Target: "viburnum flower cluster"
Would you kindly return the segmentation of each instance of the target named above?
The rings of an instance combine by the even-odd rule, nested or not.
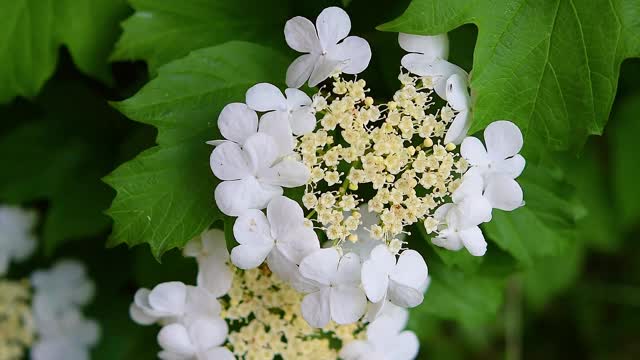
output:
[[[35,360],[89,360],[91,348],[96,345],[100,337],[100,329],[98,323],[84,316],[82,308],[90,302],[94,294],[94,284],[88,276],[84,264],[71,260],[59,260],[50,270],[35,270],[28,279],[20,280],[0,279],[0,359],[22,359],[27,348],[30,348],[30,359]],[[8,270],[9,262],[26,260],[35,250],[37,240],[34,230],[38,221],[37,212],[19,207],[2,205],[0,209],[0,245],[2,249],[0,257],[0,274],[4,275]]]
[[[418,340],[406,327],[407,309],[421,304],[430,279],[423,255],[408,248],[406,239],[412,229],[422,225],[434,244],[454,251],[464,248],[473,256],[484,256],[488,246],[478,225],[491,220],[493,208],[510,212],[524,204],[522,190],[515,180],[524,169],[525,159],[518,154],[524,142],[519,128],[509,121],[496,121],[486,128],[483,141],[467,135],[473,113],[468,73],[447,60],[449,43],[446,35],[426,36],[399,34],[399,45],[410,53],[401,60],[400,87],[389,101],[377,103],[364,79],[354,76],[366,69],[372,52],[365,39],[349,35],[351,25],[347,13],[333,6],[322,11],[314,23],[302,17],[294,17],[285,24],[285,39],[291,48],[302,53],[288,68],[284,92],[273,84],[259,83],[248,89],[244,103],[230,103],[220,113],[217,124],[223,139],[213,140],[210,167],[220,181],[215,190],[215,203],[224,214],[234,217],[233,237],[238,244],[228,254],[222,233],[209,232],[188,244],[184,253],[197,258],[200,269],[196,287],[174,282],[138,291],[131,309],[132,317],[142,324],[157,322],[164,325],[157,339],[164,350],[159,357],[169,359],[241,358],[306,357],[305,345],[324,358],[363,359],[413,359],[418,352]],[[298,89],[303,83],[321,87],[311,96]],[[336,336],[342,343],[341,350],[331,348],[325,340]],[[226,265],[227,258],[238,269],[232,270]],[[313,345],[299,343],[300,338]]]

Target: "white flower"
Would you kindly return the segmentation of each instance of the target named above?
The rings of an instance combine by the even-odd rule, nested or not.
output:
[[[34,289],[34,294],[32,302],[35,317],[42,319],[52,319],[72,308],[76,308],[85,305],[93,298],[95,287],[92,281],[88,278],[84,265],[74,260],[62,260],[57,263],[49,270],[39,270],[34,272],[31,276],[31,283]]]
[[[480,140],[474,137],[466,137],[461,146],[461,155],[472,165],[468,172],[480,175],[484,178],[484,195],[489,201],[493,208],[509,211],[513,210],[523,205],[523,193],[521,188],[515,180],[523,171],[525,164],[525,159],[519,153],[523,144],[523,138],[520,129],[510,121],[495,121],[485,128],[484,135],[486,150]]]
[[[447,34],[441,34],[433,36],[412,35],[400,33],[398,40],[401,48],[411,53],[404,56],[401,61],[403,67],[404,67],[412,73],[421,76],[428,76],[432,78],[435,92],[444,100],[448,100],[446,93],[446,82],[449,77],[454,74],[458,74],[463,78],[467,78],[468,74],[461,68],[447,61],[449,49],[449,43]]]
[[[210,165],[214,175],[223,181],[215,188],[215,197],[216,203],[222,212],[231,216],[237,216],[248,209],[264,209],[271,199],[283,193],[282,187],[297,187],[305,184],[310,176],[309,171],[303,163],[289,158],[281,158],[276,140],[271,136],[261,133],[255,133],[246,138],[242,146],[234,142],[228,141],[222,143],[213,150],[210,159]]]
[[[347,360],[409,360],[413,359],[418,355],[419,343],[417,336],[412,331],[403,331],[408,321],[408,311],[400,307],[389,306],[387,311],[367,326],[367,340],[358,340],[350,342],[343,347],[340,353],[340,358]]]
[[[366,296],[361,287],[361,266],[359,256],[351,252],[341,257],[336,248],[328,248],[318,250],[303,259],[300,265],[300,273],[316,285],[313,291],[306,295],[302,302],[302,316],[311,326],[321,328],[328,324],[331,319],[338,324],[348,324],[357,321],[365,313],[367,304]]]
[[[198,265],[197,285],[207,290],[217,298],[223,296],[229,291],[232,281],[232,273],[228,263],[229,257],[229,253],[226,246],[225,235],[223,231],[216,229],[211,229],[204,232],[199,236],[188,242],[183,251],[185,256],[196,257]]]
[[[423,293],[422,289],[428,278],[428,268],[422,256],[414,250],[406,250],[401,253],[397,261],[395,256],[391,253],[387,246],[383,244],[374,248],[369,259],[363,263],[361,275],[364,289],[369,300],[374,303],[385,301],[387,296],[392,303],[406,308],[418,306],[423,300]]]
[[[228,328],[226,322],[220,318],[201,318],[189,324],[174,323],[164,326],[158,334],[158,342],[163,350],[158,355],[159,359],[168,360],[234,360],[235,358],[227,348],[222,346],[226,340],[228,332]]]
[[[347,37],[351,28],[351,23],[349,17],[345,11],[337,7],[330,7],[325,9],[319,14],[315,25],[308,19],[298,16],[287,21],[284,32],[287,44],[296,51],[305,53],[294,61],[287,70],[286,79],[288,87],[297,88],[303,85],[305,81],[309,80],[309,86],[315,86],[327,78],[337,70],[349,74],[357,74],[365,70],[371,58],[371,50],[367,41],[359,37],[353,36]]]
[[[31,360],[86,360],[90,359],[90,348],[96,345],[100,337],[100,329],[95,321],[84,318],[82,314],[76,309],[69,309],[58,315],[55,319],[44,320],[37,317],[34,318],[37,331],[38,339],[33,345],[31,349]]]
[[[446,95],[448,103],[450,104],[452,108],[458,111],[458,113],[452,122],[445,136],[444,140],[444,144],[453,143],[457,145],[461,143],[465,137],[470,126],[471,114],[471,105],[466,78],[458,74],[453,74],[447,79],[446,86]]]
[[[301,286],[297,264],[306,256],[319,248],[319,241],[316,234],[311,227],[305,225],[303,211],[299,204],[294,201],[283,196],[275,197],[268,205],[266,217],[260,210],[249,210],[238,217],[233,227],[234,235],[239,244],[231,251],[231,261],[241,269],[249,269],[257,267],[266,260],[269,267],[277,276],[297,287]]]
[[[23,261],[33,253],[37,242],[33,232],[37,221],[37,214],[33,211],[23,209],[19,207],[9,206],[4,205],[0,207],[0,276],[7,272],[9,265],[12,260]]]
[[[289,88],[285,90],[285,95],[274,85],[267,83],[259,83],[250,88],[246,94],[246,103],[252,109],[261,112],[267,112],[262,117],[260,121],[260,128],[265,130],[270,126],[270,122],[285,120],[285,124],[290,124],[289,134],[302,135],[312,132],[315,128],[316,124],[316,120],[311,98],[304,92],[296,88]]]
[[[130,307],[130,316],[137,323],[143,325],[149,325],[156,322],[165,323],[179,323],[188,324],[198,319],[205,318],[216,318],[221,311],[221,307],[215,296],[203,288],[199,287],[189,286],[177,281],[158,284],[151,290],[143,288],[138,290],[134,297],[134,301]]]

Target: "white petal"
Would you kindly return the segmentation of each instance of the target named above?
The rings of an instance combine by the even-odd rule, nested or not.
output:
[[[245,142],[243,149],[246,153],[248,157],[250,166],[256,173],[261,170],[271,166],[281,154],[277,143],[277,139],[267,134],[259,132],[249,137]]]
[[[389,302],[385,307],[389,307],[392,311],[384,313],[367,326],[367,339],[373,343],[376,344],[382,343],[389,338],[398,335],[405,327],[408,319],[409,313],[406,309],[395,305]]]
[[[523,206],[523,192],[520,186],[516,181],[505,175],[493,175],[487,180],[487,184],[484,195],[488,200],[492,207],[495,208],[506,211],[511,211]]]
[[[267,258],[267,263],[271,271],[282,280],[288,283],[298,291],[304,293],[311,293],[319,290],[317,283],[306,279],[300,274],[298,267],[295,263],[290,260],[276,247],[272,250]]]
[[[214,256],[218,258],[223,261],[229,259],[229,254],[226,243],[225,235],[223,231],[218,229],[210,229],[203,232],[201,236],[201,253],[198,255]]]
[[[466,137],[463,141],[461,145],[460,152],[462,157],[466,160],[472,165],[479,166],[487,165],[490,161],[486,150],[483,144],[478,138],[474,137]]]
[[[289,47],[299,52],[303,52],[310,53],[319,49],[319,41],[314,24],[306,18],[300,16],[296,16],[286,22],[284,30],[285,39]]]
[[[223,137],[231,141],[241,144],[251,135],[257,132],[258,118],[256,113],[245,104],[241,103],[230,103],[223,108],[218,118],[218,127]]]
[[[422,303],[424,296],[423,292],[416,288],[399,283],[395,281],[391,280],[389,284],[389,300],[394,304],[401,307],[406,308],[411,308],[416,306]]]
[[[239,244],[260,245],[267,245],[275,242],[271,236],[271,227],[267,218],[263,212],[258,210],[252,209],[244,212],[236,219],[233,228],[234,237]]]
[[[484,131],[484,136],[488,154],[492,160],[502,160],[515,155],[520,151],[523,145],[523,139],[522,134],[517,125],[509,121],[493,121]]]
[[[471,115],[469,111],[460,111],[456,116],[452,122],[445,136],[444,140],[445,144],[452,143],[457,145],[463,142],[466,136],[471,124]]]
[[[465,230],[460,231],[460,237],[465,247],[471,255],[476,256],[483,256],[486,252],[487,244],[481,231],[479,227],[476,226]]]
[[[235,360],[236,358],[230,350],[225,347],[219,346],[221,347],[215,347],[208,350],[203,354],[201,354],[198,360]]]
[[[256,268],[264,262],[273,247],[272,245],[257,245],[253,246],[247,245],[239,245],[234,247],[231,253],[231,259],[234,265],[241,269],[246,270]]]
[[[286,82],[287,86],[294,88],[298,88],[301,86],[309,79],[312,72],[315,67],[315,65],[319,58],[318,55],[310,54],[305,54],[295,59],[290,65],[287,70],[286,77]]]
[[[292,153],[295,146],[294,138],[292,134],[291,122],[289,120],[289,115],[287,112],[273,111],[263,115],[261,118],[259,128],[259,132],[270,135],[275,141],[278,153],[278,157],[287,155]]]
[[[179,315],[183,313],[186,301],[186,287],[184,283],[176,281],[157,284],[149,294],[148,300],[152,309],[174,315]]]
[[[434,83],[434,90],[442,99],[447,100],[446,93],[446,82],[448,78],[454,74],[459,74],[462,78],[467,78],[468,74],[460,67],[445,60],[436,60],[436,61],[428,65],[424,71],[424,75],[431,76]]]
[[[317,85],[328,78],[333,72],[341,66],[342,62],[341,60],[330,58],[327,56],[319,56],[316,62],[312,72],[309,79],[308,86],[313,87]]]
[[[186,317],[190,320],[202,318],[213,318],[219,316],[221,309],[221,305],[213,294],[203,287],[197,286],[187,286],[187,298],[185,310]]]
[[[494,161],[493,166],[494,164],[493,172],[506,175],[514,179],[520,175],[524,169],[526,163],[525,158],[518,154],[510,158],[500,161]]]
[[[296,88],[286,88],[285,92],[287,104],[289,110],[295,110],[301,107],[311,106],[313,100],[304,92]]]
[[[282,235],[277,239],[276,247],[292,262],[298,264],[302,261],[302,259],[320,248],[318,237],[313,229],[303,225],[301,225],[296,228],[292,228],[289,232]]]
[[[269,168],[263,169],[258,175],[261,182],[265,184],[280,186],[291,188],[301,186],[306,184],[310,177],[310,171],[302,162],[287,158],[286,158]]]
[[[384,343],[382,352],[383,351],[387,359],[408,360],[414,360],[418,354],[419,348],[419,341],[415,333],[408,331],[404,331],[398,335],[388,339]]]
[[[422,256],[417,252],[413,250],[404,250],[398,258],[397,264],[389,277],[394,281],[412,287],[417,288],[424,282],[428,275],[428,268]]]
[[[219,346],[225,342],[228,332],[228,327],[225,321],[220,318],[206,318],[195,321],[189,328],[189,334],[191,341],[198,351],[205,351],[210,348]]]
[[[398,41],[401,48],[408,52],[422,53],[426,58],[434,60],[437,59],[447,59],[449,50],[449,41],[446,33],[432,36],[416,35],[411,34],[399,33]]]
[[[267,207],[267,215],[268,223],[270,226],[270,233],[272,237],[277,239],[278,237],[286,235],[287,233],[304,224],[304,215],[302,209],[298,203],[284,196],[280,196],[271,200]]]
[[[140,325],[149,325],[154,323],[159,319],[153,316],[149,316],[144,310],[134,303],[131,303],[129,309],[129,315],[133,321]]]
[[[348,253],[343,255],[339,262],[336,275],[334,279],[333,283],[338,284],[344,285],[359,286],[361,282],[361,264],[359,256],[355,253]]]
[[[322,50],[328,51],[339,41],[347,37],[351,28],[350,18],[346,12],[340,8],[336,7],[330,7],[325,9],[321,12],[316,20],[316,27]]]
[[[439,236],[433,238],[432,243],[437,246],[442,247],[449,250],[457,251],[463,248],[462,242],[458,234],[447,230],[441,232]]]
[[[467,173],[462,177],[462,181],[458,188],[453,192],[452,196],[452,200],[456,203],[460,202],[466,198],[482,196],[485,184],[483,178],[478,174],[471,173]]]
[[[470,101],[469,91],[466,78],[459,74],[455,73],[447,79],[446,86],[446,98],[448,102],[452,108],[458,111],[464,111],[468,110],[471,106]]]
[[[242,180],[230,181],[225,181],[219,184],[215,190],[215,200],[218,207],[224,214],[231,216],[237,216],[248,209],[264,209],[272,198],[283,194],[282,187],[273,186],[259,183],[254,177],[249,177]]]
[[[447,223],[451,226],[459,230],[463,230],[491,220],[492,216],[492,205],[486,197],[478,195],[479,196],[470,196],[466,197],[456,204],[454,208],[447,216]]]
[[[336,276],[338,269],[338,264],[340,260],[340,256],[338,252],[335,248],[327,248],[323,249],[320,249],[314,252],[303,259],[300,264],[300,273],[305,277],[309,279],[328,286]]]
[[[369,342],[361,340],[355,340],[350,342],[343,346],[339,354],[339,358],[346,360],[370,360],[372,355],[371,354],[375,352],[375,349]]]
[[[279,88],[272,84],[268,83],[258,83],[247,90],[246,95],[246,102],[248,107],[256,111],[265,112],[274,110],[281,111],[287,111],[287,102],[285,97]]]
[[[297,135],[303,135],[311,132],[315,129],[317,121],[315,115],[313,111],[310,107],[304,107],[293,112],[290,117],[290,122],[291,128],[293,133]]]
[[[430,75],[428,72],[429,66],[434,60],[429,57],[425,56],[421,54],[406,54],[401,60],[402,66],[412,73],[419,76],[423,76]]]
[[[331,288],[330,299],[330,304],[331,318],[338,324],[350,324],[355,322],[363,316],[366,310],[367,302],[365,294],[360,288],[352,286],[344,286],[342,285]]]
[[[251,169],[249,160],[244,152],[238,144],[229,141],[221,144],[212,151],[210,158],[210,166],[215,176],[221,180],[237,180],[251,175]]]
[[[174,324],[167,325],[162,328],[158,334],[157,339],[160,346],[164,349],[170,352],[183,355],[194,355],[196,350],[190,339],[187,329],[181,324],[173,323]]]
[[[439,221],[442,222],[445,220],[446,216],[450,210],[454,207],[454,204],[448,203],[446,203],[437,208],[435,212],[434,213],[434,218]]]
[[[367,68],[372,56],[371,49],[368,42],[363,38],[355,36],[349,36],[336,46],[335,51],[335,55],[332,53],[332,57],[340,60],[344,64],[341,68],[342,72],[349,74],[359,74]]]
[[[301,312],[303,317],[311,327],[322,328],[328,324],[331,316],[330,309],[330,294],[331,290],[328,288],[324,288],[319,291],[306,295],[302,301],[301,306]]]
[[[374,248],[369,259],[363,263],[361,272],[362,284],[367,296],[371,302],[376,303],[382,300],[387,291],[389,278],[389,275],[393,269],[396,261],[394,256],[389,251],[386,245],[382,244]]]
[[[157,355],[159,359],[164,360],[187,360],[191,357],[182,354],[178,354],[164,350],[160,351]]]

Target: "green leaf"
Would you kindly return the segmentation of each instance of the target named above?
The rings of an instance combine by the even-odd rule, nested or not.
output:
[[[506,212],[494,209],[492,221],[483,225],[486,235],[500,247],[511,254],[525,266],[531,266],[538,258],[556,255],[563,251],[566,247],[576,236],[575,222],[576,216],[576,208],[571,200],[573,196],[573,189],[567,184],[561,180],[561,174],[555,173],[548,168],[537,167],[529,164],[522,175],[517,180],[522,186],[526,205],[512,212]]]
[[[621,62],[628,57],[640,57],[640,2],[633,0],[547,0],[537,1],[515,0],[413,0],[404,14],[396,20],[380,26],[381,30],[421,34],[435,34],[449,31],[464,24],[473,23],[480,29],[475,50],[471,86],[474,96],[474,117],[471,132],[476,132],[496,119],[511,119],[519,125],[525,135],[525,154],[532,160],[551,150],[579,149],[584,143],[588,134],[601,134],[608,117],[615,94]]]
[[[495,317],[502,303],[503,297],[502,293],[504,285],[504,280],[498,277],[489,276],[480,273],[470,274],[455,269],[439,266],[435,266],[430,262],[431,281],[422,304],[411,310],[409,328],[420,334],[421,322],[428,321],[432,317],[454,320],[467,326],[476,326],[491,322]]]
[[[626,98],[621,102],[614,115],[609,133],[611,148],[612,183],[617,216],[626,231],[640,221],[640,189],[637,184],[640,173],[638,166],[638,159],[637,138],[640,133],[640,123],[639,119],[640,109],[640,92]],[[609,204],[603,211],[612,211]],[[605,178],[609,174],[603,173],[601,177]]]
[[[5,202],[16,203],[26,203],[44,200],[48,202],[42,235],[45,253],[50,254],[64,242],[98,234],[107,230],[110,224],[109,218],[103,214],[113,197],[113,191],[99,180],[115,166],[118,153],[118,129],[123,127],[123,117],[114,110],[91,89],[81,82],[64,73],[51,80],[38,98],[39,112],[32,118],[19,118],[18,126],[0,137],[0,161],[3,165],[3,172],[0,178],[0,199]],[[9,108],[1,116],[6,119],[11,117]]]
[[[222,218],[222,214],[215,206],[213,193],[216,183],[209,167],[210,146],[204,142],[219,137],[216,121],[219,112],[228,102],[243,101],[246,89],[258,82],[270,82],[279,84],[283,81],[288,59],[272,49],[246,42],[232,42],[195,51],[188,56],[161,67],[158,76],[130,99],[116,104],[117,108],[131,119],[158,127],[157,146],[144,152],[134,159],[121,166],[105,179],[118,193],[108,213],[114,220],[114,229],[109,241],[110,245],[125,243],[131,246],[148,242],[153,253],[158,258],[169,249],[183,246],[187,241],[199,234],[214,221]]]
[[[289,16],[289,0],[276,0],[270,1],[254,0],[221,1],[197,0],[130,0],[136,12],[123,23],[124,32],[117,44],[111,59],[118,60],[147,60],[151,74],[156,74],[157,68],[173,60],[184,57],[191,51],[220,44],[232,40],[254,41],[266,45],[284,45],[283,27]]]
[[[0,103],[8,102],[16,96],[34,97],[46,81],[53,73],[57,62],[58,50],[61,45],[67,46],[76,64],[80,70],[105,82],[110,82],[110,69],[108,63],[108,56],[120,32],[119,23],[127,14],[129,10],[124,0],[0,0],[0,12],[4,21],[0,21],[0,45],[0,86]]]

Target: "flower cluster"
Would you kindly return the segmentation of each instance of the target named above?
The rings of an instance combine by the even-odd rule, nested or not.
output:
[[[488,246],[478,225],[491,220],[493,208],[510,211],[524,205],[522,189],[515,180],[524,169],[525,159],[518,154],[524,142],[519,128],[509,121],[496,121],[486,128],[483,142],[467,135],[473,110],[469,87],[469,73],[448,61],[448,37],[399,34],[399,45],[410,53],[402,58],[403,69],[398,77],[401,85],[391,100],[377,105],[364,79],[345,77],[365,70],[372,54],[365,40],[349,35],[350,19],[340,8],[327,8],[318,17],[315,24],[299,16],[286,22],[285,41],[295,50],[305,53],[291,64],[286,76],[288,88],[283,92],[272,84],[260,83],[247,90],[245,102],[226,105],[217,122],[224,140],[214,140],[210,164],[213,174],[222,181],[215,190],[216,203],[223,213],[236,217],[232,232],[238,245],[231,250],[230,259],[234,265],[268,284],[275,277],[304,296],[300,304],[300,315],[312,327],[326,330],[335,325],[360,327],[370,321],[365,337],[343,348],[340,356],[346,359],[376,357],[408,360],[416,355],[417,342],[411,332],[403,332],[407,317],[390,315],[421,304],[429,282],[427,265],[421,254],[406,247],[406,238],[412,228],[422,225],[434,244],[452,250],[466,249],[474,256],[483,256]],[[283,187],[303,189],[300,203],[284,196]],[[311,97],[296,88],[308,81],[310,86],[324,85]],[[396,353],[395,344],[402,344],[406,352]],[[295,303],[282,299],[282,307]]]
[[[26,347],[31,347],[30,356],[32,360],[72,359],[77,360],[90,359],[90,349],[97,344],[100,336],[100,329],[97,323],[83,315],[82,308],[90,302],[94,293],[94,283],[88,278],[84,264],[70,260],[61,260],[48,270],[37,270],[32,273],[29,279],[18,282],[0,278],[0,359],[20,359]],[[5,275],[12,260],[24,260],[29,257],[35,248],[36,238],[34,231],[37,220],[36,212],[10,206],[0,206],[0,245],[3,249],[0,253],[0,275]]]

